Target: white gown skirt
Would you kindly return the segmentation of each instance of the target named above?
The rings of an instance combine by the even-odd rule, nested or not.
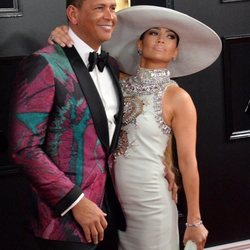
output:
[[[172,199],[171,194],[168,190],[168,183],[164,176],[164,167],[161,162],[157,161],[157,157],[152,160],[143,158],[137,159],[128,157],[128,158],[122,156],[117,159],[115,166],[115,178],[117,185],[118,194],[125,213],[127,224],[127,230],[124,232],[119,232],[120,242],[120,246],[119,250],[179,250],[178,215],[176,204]]]

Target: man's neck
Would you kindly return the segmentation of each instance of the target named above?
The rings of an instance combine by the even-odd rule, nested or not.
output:
[[[94,49],[92,50],[97,52],[101,46],[101,44],[99,44],[89,41],[89,38],[84,36],[83,33],[82,35],[80,31],[79,33],[79,30],[74,26],[70,26],[70,29],[74,32],[76,36],[80,39],[91,48]]]

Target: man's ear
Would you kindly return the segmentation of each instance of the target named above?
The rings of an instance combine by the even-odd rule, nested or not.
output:
[[[69,5],[66,10],[67,17],[69,21],[70,22],[75,25],[78,24],[78,11],[77,7],[73,6],[74,5]]]

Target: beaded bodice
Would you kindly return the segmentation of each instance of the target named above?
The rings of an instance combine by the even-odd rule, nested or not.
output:
[[[163,134],[167,136],[171,133],[171,128],[164,122],[162,112],[162,97],[168,85],[177,84],[172,80],[170,78],[170,72],[166,69],[157,70],[138,68],[136,75],[128,77],[121,81],[121,85],[124,96],[124,106],[123,125],[119,140],[117,155],[124,155],[129,147],[134,143],[136,143],[136,137],[134,137],[133,142],[128,139],[133,135],[140,133],[146,133],[151,132],[156,133],[161,137]],[[152,130],[147,132],[142,132],[143,128],[153,126],[154,132]],[[148,134],[143,135],[148,137]]]
[[[174,82],[170,79],[170,73],[168,69],[149,69],[141,68],[139,67],[135,75],[127,78],[125,80],[121,81],[122,88],[129,94],[134,94],[138,95],[145,94],[158,94],[160,90],[161,91],[165,89],[166,85],[167,85]]]
[[[163,93],[168,85],[177,84],[172,80],[170,78],[170,73],[168,69],[147,69],[139,67],[135,75],[127,78],[121,81],[121,86],[123,90],[124,96],[124,115],[123,124],[126,125],[132,122],[134,123],[136,122],[136,118],[143,110],[143,103],[140,98],[140,96],[147,95],[153,95],[153,104],[155,112],[155,118],[164,134],[167,134],[171,132],[171,130],[168,125],[164,122],[162,114],[162,99]]]

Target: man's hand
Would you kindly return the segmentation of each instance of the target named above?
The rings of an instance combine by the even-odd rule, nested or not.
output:
[[[97,244],[104,239],[104,231],[107,227],[107,222],[105,218],[106,215],[95,203],[84,197],[72,209],[72,211],[73,215],[76,220],[81,226],[84,232],[87,242]]]
[[[165,177],[167,180],[169,184],[168,189],[171,193],[172,191],[172,198],[175,202],[176,204],[178,200],[178,187],[175,181],[175,175],[173,171],[168,168],[166,168],[165,171]]]

